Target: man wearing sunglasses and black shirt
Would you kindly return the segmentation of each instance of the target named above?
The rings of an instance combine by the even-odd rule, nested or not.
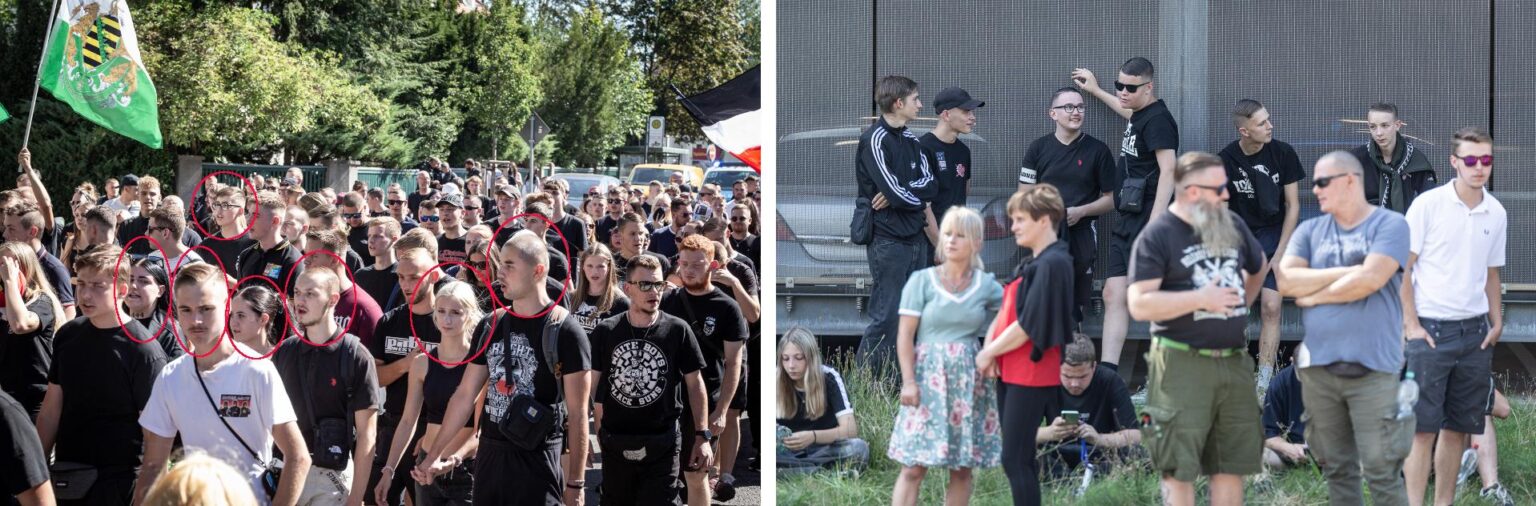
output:
[[[1081,131],[1087,110],[1083,95],[1072,87],[1057,89],[1052,96],[1047,113],[1056,125],[1054,132],[1036,139],[1028,146],[1018,177],[1018,190],[1023,191],[1042,183],[1054,185],[1059,191],[1065,206],[1064,233],[1059,235],[1066,243],[1073,258],[1075,317],[1080,324],[1089,303],[1093,279],[1092,269],[1097,259],[1097,233],[1094,225],[1097,217],[1113,210],[1113,193],[1116,182],[1114,159],[1105,143]]]
[[[402,189],[397,186],[392,185],[388,192],[387,209],[390,216],[400,223],[402,233],[408,232],[413,229],[419,226],[418,222],[413,219],[410,215],[407,206],[409,202]]]
[[[341,209],[342,217],[348,228],[346,239],[350,250],[356,253],[360,258],[363,265],[370,265],[374,263],[373,255],[368,251],[368,233],[363,206],[363,198],[354,193],[348,193],[343,198]]]
[[[1141,57],[1134,57],[1123,63],[1114,85],[1116,93],[1112,94],[1100,88],[1093,73],[1085,68],[1074,69],[1071,78],[1082,90],[1092,95],[1128,121],[1121,143],[1121,162],[1118,173],[1121,183],[1114,198],[1118,214],[1110,242],[1110,256],[1103,291],[1104,309],[1102,364],[1116,371],[1130,320],[1127,298],[1128,274],[1132,245],[1146,224],[1166,211],[1173,194],[1173,174],[1176,166],[1179,137],[1176,123],[1166,104],[1155,96],[1155,70],[1151,62]]]
[[[760,241],[758,236],[749,232],[752,223],[750,210],[746,204],[736,203],[728,208],[729,235],[727,238],[733,250],[746,256],[754,266],[760,263]]]

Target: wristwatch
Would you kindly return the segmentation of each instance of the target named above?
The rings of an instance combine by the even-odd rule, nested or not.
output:
[[[714,442],[718,440],[718,437],[709,430],[705,429],[703,430],[699,430],[695,432],[696,436],[702,437],[706,442]]]

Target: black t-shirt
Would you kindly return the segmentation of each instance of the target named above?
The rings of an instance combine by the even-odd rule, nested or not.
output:
[[[624,257],[622,253],[615,251],[614,256],[615,267],[618,281],[623,282],[627,276],[627,267],[630,259]],[[648,251],[641,253],[657,259],[662,269],[664,276],[672,272],[672,263],[668,258],[653,252]]]
[[[58,258],[44,251],[39,251],[39,265],[58,298],[61,305],[71,305],[75,303],[75,298],[70,273]]]
[[[582,326],[590,335],[596,328],[599,322],[615,315],[623,314],[629,308],[629,299],[622,293],[617,293],[608,311],[600,312],[596,311],[599,297],[590,295],[583,298],[581,302],[573,312]],[[593,345],[596,349],[597,344],[594,340]]]
[[[793,419],[777,418],[777,424],[788,428],[794,432],[834,429],[838,427],[837,416],[852,413],[853,409],[847,393],[847,389],[840,374],[829,366],[822,365],[824,394],[825,398],[817,401],[823,403],[822,415],[814,419],[808,418],[806,392],[796,389],[796,411]]]
[[[585,250],[588,243],[587,230],[584,222],[571,214],[565,214],[560,220],[554,220],[555,226],[563,236],[565,241],[560,241],[560,236],[551,231],[548,235],[553,238],[551,245],[564,253],[565,246],[564,242],[568,242],[571,254],[576,255]]]
[[[612,248],[611,237],[613,232],[619,224],[619,220],[606,215],[599,218],[595,224],[595,233],[598,241]]]
[[[1304,443],[1305,423],[1301,417],[1303,410],[1302,389],[1294,367],[1286,367],[1276,373],[1265,395],[1262,416],[1264,438],[1283,437],[1287,442],[1295,444]]]
[[[1147,178],[1143,197],[1143,212],[1150,212],[1155,199],[1160,169],[1156,155],[1157,150],[1178,150],[1179,138],[1176,122],[1162,99],[1132,114],[1122,138],[1120,179]],[[1120,195],[1116,192],[1116,205],[1120,206]]]
[[[354,424],[356,410],[377,409],[383,400],[379,398],[377,373],[372,358],[357,337],[343,333],[340,338],[324,347],[315,346],[302,341],[298,336],[292,336],[282,342],[272,358],[281,378],[297,418],[299,428],[312,454],[320,451],[315,446],[315,421],[327,418],[341,418],[349,428]]]
[[[1023,279],[1016,287],[1015,307],[1017,323],[1030,338],[1032,344],[1031,355],[1036,360],[1052,347],[1070,341],[1076,323],[1073,315],[1074,301],[1073,261],[1067,243],[1059,240],[1049,245],[1039,254],[1021,265],[1018,276]]]
[[[67,241],[68,235],[74,230],[72,226],[64,223],[62,218],[56,217],[52,226],[43,228],[40,238],[44,250],[56,257],[61,256],[60,252],[63,244]]]
[[[167,324],[165,318],[167,313],[163,310],[157,309],[152,311],[148,318],[138,319],[139,323],[152,334],[155,335],[156,341],[166,355],[168,362],[186,353],[178,341],[173,328],[174,322]]]
[[[135,321],[125,322],[125,327],[97,328],[84,316],[65,324],[56,334],[55,356],[47,380],[61,389],[63,399],[56,440],[56,460],[99,466],[138,466],[142,458],[143,432],[138,423],[138,415],[147,402],[156,377],[168,360],[150,333]]]
[[[1284,220],[1285,208],[1284,186],[1298,182],[1306,176],[1296,152],[1289,144],[1279,141],[1273,141],[1262,146],[1258,152],[1250,156],[1243,153],[1238,142],[1234,141],[1221,151],[1231,191],[1228,207],[1241,218],[1251,229],[1282,224]]]
[[[418,350],[417,337],[421,338],[421,348],[429,353],[433,352],[441,341],[441,335],[434,323],[432,313],[420,315],[411,312],[409,306],[403,303],[397,307],[386,312],[375,328],[375,338],[369,350],[374,358],[388,365],[405,358],[410,354]],[[384,403],[384,412],[394,414],[402,414],[408,390],[407,375],[401,375],[397,380],[385,387],[387,391]]]
[[[1102,194],[1114,191],[1117,182],[1114,157],[1105,143],[1085,133],[1081,134],[1069,144],[1062,144],[1053,133],[1041,137],[1032,142],[1026,151],[1017,181],[1022,184],[1051,184],[1060,191],[1064,204],[1068,207],[1084,206],[1098,199]],[[1078,226],[1085,226],[1095,218],[1091,217],[1079,221]]]
[[[20,403],[34,417],[38,413],[47,388],[49,370],[54,352],[54,321],[62,315],[54,315],[52,300],[39,294],[27,304],[28,310],[36,314],[40,324],[34,331],[24,334],[13,333],[4,311],[0,309],[0,388]]]
[[[939,190],[930,203],[935,219],[942,221],[944,212],[951,206],[964,206],[966,202],[966,185],[971,177],[971,152],[968,146],[958,138],[952,143],[945,143],[931,132],[919,137],[919,144],[927,150],[932,157],[931,167],[936,167],[936,176]]]
[[[423,194],[418,191],[413,191],[407,195],[407,201],[408,209],[406,210],[406,214],[413,216],[419,212],[421,202],[431,195],[431,193]]]
[[[347,239],[350,251],[355,253],[360,259],[365,266],[374,264],[374,257],[368,250],[368,227],[364,226],[360,226],[351,229],[348,233]]]
[[[257,241],[247,235],[236,239],[223,239],[216,235],[213,235],[203,241],[200,245],[212,251],[217,260],[210,259],[227,271],[238,271],[238,263],[240,255],[246,250],[256,245]]]
[[[511,237],[515,233],[524,228],[520,222],[522,220],[514,220],[502,227],[502,218],[499,217],[485,220],[481,223],[490,227],[495,234],[494,239],[494,243],[499,247],[505,244]]]
[[[437,244],[439,252],[438,261],[443,262],[468,262],[468,253],[466,241],[467,231],[466,233],[452,239],[448,238],[446,234],[437,237]]]
[[[731,296],[715,286],[706,295],[694,295],[680,287],[668,291],[662,298],[660,309],[689,323],[698,339],[706,361],[703,375],[707,388],[712,391],[719,389],[723,380],[725,347],[727,342],[743,342],[749,337],[749,330],[740,308]]]
[[[359,270],[354,275],[357,286],[379,303],[381,310],[386,311],[393,309],[393,305],[403,303],[404,299],[395,295],[399,292],[397,286],[399,282],[396,273],[396,264],[391,264],[390,266],[382,270],[370,265]]]
[[[472,363],[487,367],[489,385],[481,417],[481,437],[501,441],[507,440],[497,428],[506,415],[513,395],[531,395],[539,402],[553,407],[560,412],[564,412],[563,406],[556,406],[563,401],[557,378],[545,360],[543,348],[543,331],[547,317],[533,319],[521,318],[505,313],[495,322],[494,327],[478,333],[470,349],[479,350],[486,339],[492,339],[485,352],[475,357]],[[576,319],[567,316],[560,326],[556,338],[559,363],[557,368],[562,374],[591,370],[591,350],[588,337]],[[563,430],[555,430],[550,437],[555,440],[563,437]]]
[[[599,323],[592,335],[593,348],[593,370],[603,373],[594,398],[603,404],[603,424],[606,430],[620,434],[654,434],[670,431],[677,423],[687,401],[683,381],[684,375],[700,370],[704,365],[704,359],[691,328],[679,318],[662,313],[656,323],[647,328],[637,329],[629,322],[626,314],[620,313]]]
[[[1081,415],[1081,421],[1090,425],[1100,434],[1108,434],[1127,429],[1140,427],[1127,385],[1114,371],[1100,365],[1095,370],[1089,385],[1081,396],[1070,395],[1064,386],[1059,389],[1060,409],[1047,413],[1046,420],[1052,420],[1063,411],[1078,411]]]
[[[48,456],[44,452],[30,413],[16,400],[4,393],[0,393],[0,451],[6,452],[0,458],[0,487],[0,504],[15,504],[13,497],[31,489],[49,480]]]
[[[243,279],[248,276],[258,275],[270,279],[286,293],[291,293],[294,280],[304,269],[299,263],[302,253],[284,240],[271,250],[263,250],[259,244],[254,244],[240,255],[236,278]]]
[[[1129,270],[1132,283],[1153,279],[1161,279],[1161,291],[1185,291],[1198,290],[1212,283],[1237,290],[1239,297],[1244,296],[1245,273],[1258,273],[1265,259],[1262,247],[1246,227],[1237,226],[1244,240],[1241,247],[1222,252],[1211,252],[1201,244],[1193,228],[1177,215],[1169,212],[1150,222],[1137,239],[1132,249]],[[1247,307],[1238,307],[1224,315],[1199,310],[1170,320],[1151,322],[1151,333],[1184,343],[1195,348],[1237,348],[1246,346]],[[1233,215],[1234,224],[1241,222]]]
[[[731,236],[727,236],[733,250],[744,255],[751,260],[754,266],[760,262],[760,240],[758,236],[749,233],[745,238],[738,240]]]
[[[549,258],[549,264],[547,274],[548,278],[563,282],[571,280],[571,272],[570,263],[565,254],[559,249],[553,246],[546,247]]]

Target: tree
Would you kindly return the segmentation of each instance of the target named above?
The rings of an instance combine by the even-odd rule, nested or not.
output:
[[[652,103],[652,93],[646,88],[639,64],[629,53],[630,44],[625,33],[594,9],[589,9],[571,18],[569,30],[548,45],[548,51],[543,58],[543,87],[546,96],[540,111],[555,136],[563,140],[555,156],[561,163],[584,167],[600,166],[614,148],[622,146],[627,138],[641,131]]]
[[[609,0],[606,5],[610,15],[625,19],[645,72],[648,86],[655,96],[654,110],[664,110],[671,134],[683,140],[696,140],[705,138],[698,125],[676,101],[670,86],[674,84],[685,93],[694,93],[714,87],[734,77],[748,67],[749,58],[756,58],[757,52],[744,45],[745,22],[739,19],[742,13],[737,7],[738,0]]]
[[[462,37],[461,44],[464,54],[453,74],[454,89],[453,98],[457,109],[484,130],[484,135],[502,139],[515,134],[527,120],[533,108],[542,98],[537,70],[537,54],[531,31],[523,21],[523,10],[517,5],[497,2],[487,11],[479,11],[460,15],[458,20]]]

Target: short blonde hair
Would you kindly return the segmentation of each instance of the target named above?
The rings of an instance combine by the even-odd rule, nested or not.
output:
[[[943,258],[944,245],[942,243],[943,234],[948,231],[957,231],[973,242],[973,255],[970,268],[978,270],[985,270],[981,255],[983,243],[984,224],[979,214],[970,208],[959,206],[952,206],[945,212],[940,225],[940,244],[935,245],[935,253],[939,258]]]
[[[402,257],[412,250],[424,250],[429,258],[438,258],[438,252],[437,239],[431,232],[418,226],[400,236],[392,246],[397,256]]]
[[[148,506],[200,506],[209,505],[254,506],[258,504],[248,479],[226,463],[199,452],[195,452],[180,461],[156,481],[146,494],[143,505]]]

